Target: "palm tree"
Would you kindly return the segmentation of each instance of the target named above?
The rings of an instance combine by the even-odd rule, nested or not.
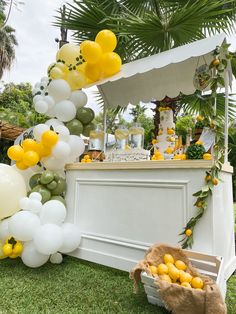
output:
[[[12,27],[8,26],[4,26],[4,27],[0,29],[0,80],[2,76],[5,69],[10,69],[12,63],[15,58],[15,46],[17,45],[17,41],[14,34],[15,30]]]
[[[117,51],[122,58],[123,62],[127,62],[154,54],[188,43],[219,33],[223,31],[227,34],[233,33],[234,27],[234,22],[236,15],[236,0],[197,0],[193,1],[185,0],[148,0],[144,1],[136,0],[77,0],[72,4],[67,4],[65,16],[62,20],[58,15],[55,25],[72,30],[75,41],[79,43],[87,39],[94,40],[97,32],[105,28],[109,28],[117,34],[119,42],[118,41]],[[197,92],[197,101],[191,103],[191,109],[196,112],[204,108],[205,104],[210,103],[207,98],[205,103],[203,97],[199,98]],[[159,120],[159,114],[158,107],[160,104],[160,99],[156,104],[155,115],[154,120],[156,125]],[[187,98],[181,96],[177,103],[181,102],[186,103]],[[236,70],[235,62],[236,57],[233,53],[234,66],[232,70]],[[223,114],[222,109],[222,105],[219,109],[219,113]],[[190,109],[185,104],[185,110]]]

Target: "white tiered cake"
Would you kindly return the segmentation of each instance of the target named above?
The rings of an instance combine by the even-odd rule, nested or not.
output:
[[[159,108],[160,114],[160,123],[159,132],[157,138],[157,143],[154,147],[161,152],[162,154],[166,153],[170,154],[173,153],[175,145],[175,125],[173,121],[173,110],[169,107],[161,107]]]

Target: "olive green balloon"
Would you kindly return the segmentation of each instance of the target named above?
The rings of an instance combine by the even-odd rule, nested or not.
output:
[[[94,129],[94,127],[95,127],[93,123],[88,123],[90,124],[85,125],[83,131],[83,135],[87,137],[89,137],[90,133],[90,131]]]
[[[37,173],[35,174],[30,178],[29,183],[30,188],[33,189],[34,187],[38,185],[41,177],[41,173]]]
[[[51,200],[57,200],[61,202],[66,206],[66,202],[64,198],[61,196],[53,196],[52,195]]]
[[[51,193],[47,188],[42,185],[39,185],[35,186],[32,190],[32,192],[37,192],[41,194],[42,198],[42,203],[44,203],[50,200],[51,198]]]
[[[77,109],[77,111],[76,118],[80,121],[85,125],[88,124],[94,119],[95,115],[94,111],[90,108],[81,107]]]
[[[54,180],[52,181],[48,184],[47,183],[47,188],[50,190],[52,190],[56,188],[57,186],[57,182]]]
[[[48,184],[54,180],[54,173],[52,171],[48,170],[47,170],[43,172],[41,176],[40,183],[43,184]]]
[[[74,135],[78,135],[78,136],[83,133],[83,125],[79,120],[75,119],[72,120],[67,123],[66,122],[66,127],[69,129],[70,133],[70,134]]]
[[[59,178],[59,180],[57,182],[57,187],[51,191],[52,195],[59,195],[63,193],[64,191],[65,193],[66,187],[66,180],[63,178]]]

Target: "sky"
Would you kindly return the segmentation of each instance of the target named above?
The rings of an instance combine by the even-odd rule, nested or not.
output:
[[[16,59],[10,71],[5,73],[2,79],[5,83],[12,82],[16,83],[25,82],[29,82],[33,85],[46,75],[48,66],[55,61],[56,53],[59,45],[55,42],[55,38],[60,38],[60,29],[51,25],[55,21],[54,17],[57,13],[56,10],[60,8],[61,5],[65,3],[65,0],[24,0],[25,4],[20,6],[20,10],[13,8],[8,23],[10,25],[16,29],[16,37],[18,41],[18,46],[16,49]],[[86,89],[89,100],[88,105],[94,109],[97,114],[100,110],[100,107],[96,103],[93,94],[96,88]],[[236,36],[232,36],[228,39],[231,44],[231,49],[236,51]],[[151,115],[153,114],[150,109],[147,115]],[[125,119],[130,119],[128,114]]]

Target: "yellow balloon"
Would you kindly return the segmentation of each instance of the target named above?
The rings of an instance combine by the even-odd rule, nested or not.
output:
[[[19,145],[14,145],[10,147],[9,148],[7,152],[8,157],[12,160],[16,161],[20,161],[23,157],[24,152],[23,148]]]
[[[69,43],[64,45],[59,49],[57,62],[59,60],[64,61],[66,65],[74,65],[79,61],[80,51],[80,47],[71,43]]]
[[[39,161],[39,154],[37,152],[33,151],[28,151],[26,152],[25,152],[23,156],[23,160],[22,160],[25,165],[30,167],[31,166],[36,166]]]
[[[52,63],[48,66],[47,71],[48,75],[50,75],[51,70],[55,67],[56,63]]]
[[[120,71],[122,62],[120,57],[117,53],[113,52],[109,52],[102,55],[101,64],[104,77],[107,77],[115,74],[119,72]]]
[[[77,90],[83,88],[86,84],[86,77],[83,72],[74,70],[72,71],[70,71],[66,79],[70,86],[72,90]]]
[[[15,213],[20,210],[19,200],[24,197],[27,195],[25,182],[23,176],[19,173],[12,167],[4,164],[0,164],[0,220],[7,217],[11,216]]]
[[[22,162],[24,161],[19,160],[21,161],[16,161],[16,167],[21,170],[25,170],[29,167]]]
[[[61,62],[57,62],[56,64],[56,68],[59,68],[62,72],[67,73],[69,72],[69,69],[68,68],[65,64]]]
[[[104,52],[111,52],[115,49],[117,44],[117,40],[116,36],[112,31],[108,30],[105,29],[105,30],[100,31],[97,35],[95,39],[95,42],[99,44]]]
[[[0,260],[3,259],[7,258],[7,256],[3,253],[2,249],[3,247],[3,243],[0,242]]]
[[[76,67],[76,70],[81,72],[85,73],[85,69],[86,69],[87,62],[85,62],[81,64]]]
[[[59,68],[56,66],[50,71],[49,77],[52,79],[63,79],[65,77],[65,73]]]
[[[24,150],[24,152],[31,150],[35,151],[37,148],[37,142],[32,139],[28,138],[29,139],[25,139],[22,143],[22,146]]]
[[[102,71],[100,62],[96,64],[86,64],[85,70],[85,74],[87,78],[93,82],[94,82],[102,78]]]
[[[98,62],[102,55],[102,49],[100,45],[93,41],[87,40],[83,42],[82,43],[80,47],[82,56],[86,62],[91,63],[89,64],[94,64]]]

